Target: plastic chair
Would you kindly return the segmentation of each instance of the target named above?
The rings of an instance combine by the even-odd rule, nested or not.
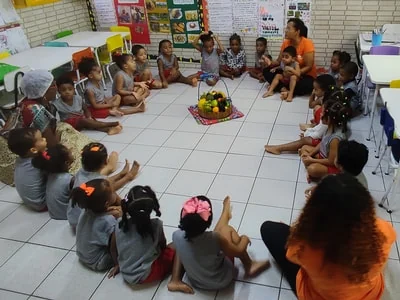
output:
[[[111,26],[110,29],[111,32],[130,32],[130,28],[126,26]],[[125,48],[127,52],[131,52],[132,50],[132,41],[131,34],[125,36],[124,41],[125,39]],[[128,44],[129,41],[129,46]]]
[[[56,34],[56,39],[62,38],[66,36],[72,35],[73,33],[73,31],[71,30],[64,30],[66,31],[62,31]]]
[[[8,57],[11,55],[8,51],[2,51],[4,52],[0,52],[0,60]]]
[[[79,86],[82,92],[84,92],[85,85],[84,87],[84,84],[86,80],[87,82],[87,77],[80,73],[79,68],[78,69],[79,64],[83,59],[84,58],[93,58],[94,56],[92,49],[89,47],[85,49],[74,53],[72,56],[73,69],[68,75],[74,82],[74,87],[77,93],[77,87]]]
[[[370,55],[399,55],[400,48],[395,46],[375,46],[370,48]],[[373,84],[367,76],[366,81],[364,87],[365,102],[365,106],[364,115],[367,115],[369,111],[368,106],[369,108],[369,100],[370,92],[374,90],[375,90],[375,84]]]
[[[48,41],[50,42],[45,42],[43,45],[46,47],[69,47],[69,44],[66,42]]]
[[[110,72],[110,68],[114,63],[112,60],[112,55],[117,52],[124,52],[124,43],[121,35],[119,34],[118,34],[111,37],[107,38],[106,42],[107,52],[104,52],[100,54],[100,61],[103,66],[106,70],[107,75],[110,79],[113,83],[113,79]]]

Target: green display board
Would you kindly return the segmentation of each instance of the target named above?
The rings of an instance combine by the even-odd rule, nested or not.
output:
[[[170,26],[172,37],[172,41],[175,48],[193,48],[192,43],[195,38],[199,35],[202,30],[202,20],[200,16],[199,7],[199,0],[167,0],[169,16],[170,20]]]

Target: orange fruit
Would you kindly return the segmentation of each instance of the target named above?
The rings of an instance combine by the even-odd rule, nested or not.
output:
[[[213,111],[214,113],[218,113],[219,112],[219,108],[217,107],[213,107]]]

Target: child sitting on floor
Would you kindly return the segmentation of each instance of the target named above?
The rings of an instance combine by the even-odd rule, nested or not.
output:
[[[46,202],[49,214],[52,219],[61,220],[67,220],[67,209],[71,191],[74,183],[74,176],[68,172],[69,168],[73,161],[72,152],[62,144],[58,144],[41,153],[32,160],[32,165],[37,168],[47,173],[46,194]]]
[[[107,170],[108,156],[107,150],[103,144],[99,143],[90,143],[83,148],[81,157],[82,167],[75,176],[74,188],[80,186],[81,184],[94,179],[108,179],[114,190],[117,190],[121,188],[136,177],[139,171],[140,165],[135,160],[133,163],[131,169],[129,169],[129,164],[127,160],[123,169],[117,174],[113,176],[106,177],[116,170]],[[72,227],[76,226],[79,216],[81,212],[79,207],[72,208],[71,203],[69,203],[67,214],[69,223]]]
[[[342,66],[339,71],[338,86],[342,88],[350,98],[350,104],[352,111],[352,117],[353,117],[360,113],[362,109],[362,100],[359,93],[358,88],[357,82],[356,78],[358,74],[358,67],[356,63],[350,61]]]
[[[350,62],[351,58],[350,54],[344,51],[335,50],[332,55],[330,67],[327,73],[332,76],[336,81],[337,79],[338,81],[340,68],[343,67],[346,63]]]
[[[241,40],[240,36],[235,33],[229,38],[230,48],[229,47],[225,51],[221,53],[220,58],[221,63],[220,68],[220,75],[223,77],[227,77],[233,80],[236,77],[240,77],[246,69],[246,55],[244,50],[241,46]]]
[[[117,116],[132,114],[144,111],[144,106],[139,107],[119,108],[121,101],[121,96],[118,94],[110,97],[106,97],[105,92],[105,88],[102,82],[102,77],[103,79],[101,68],[97,64],[93,58],[84,58],[79,65],[80,72],[88,78],[87,85],[86,83],[85,97],[86,103],[93,118],[105,118],[110,115]]]
[[[60,117],[60,120],[69,124],[77,130],[79,131],[83,129],[91,129],[105,132],[110,135],[118,134],[122,130],[122,126],[117,122],[101,122],[93,119],[90,112],[80,96],[75,94],[74,84],[71,78],[64,76],[66,77],[60,77],[56,82],[60,96],[60,97],[51,103],[56,109]]]
[[[134,76],[137,69],[136,62],[131,54],[122,54],[118,53],[113,56],[113,60],[120,69],[115,75],[113,80],[112,91],[113,96],[117,94],[121,96],[121,105],[134,106],[141,107],[144,112],[145,106],[144,101],[150,94],[147,82],[143,81],[139,82],[134,82]]]
[[[33,210],[40,211],[46,210],[46,173],[32,166],[32,159],[40,153],[46,150],[47,144],[46,140],[38,129],[32,128],[20,128],[18,129],[14,129],[9,132],[8,142],[8,146],[11,152],[18,155],[15,164],[14,176],[15,186],[18,194],[24,203],[26,205]]]
[[[337,155],[339,142],[346,139],[347,123],[351,114],[351,109],[346,101],[345,93],[341,92],[338,92],[332,95],[332,100],[327,101],[326,106],[330,108],[324,110],[324,118],[328,128],[326,132],[323,136],[321,142],[315,147],[306,145],[302,147],[299,153],[306,168],[308,181],[312,180],[317,181],[327,174],[336,174],[341,171],[335,166],[335,162]],[[332,104],[328,102],[334,102]]]
[[[214,35],[211,31],[207,32],[202,32],[199,36],[194,39],[193,44],[194,48],[201,53],[202,60],[201,63],[201,71],[198,75],[198,79],[203,80],[210,86],[215,86],[219,79],[219,71],[220,67],[219,62],[219,56],[224,50],[224,49],[218,37]],[[214,39],[217,43],[217,48],[215,48]],[[199,41],[200,39],[203,45],[199,45]]]
[[[168,40],[162,40],[159,44],[159,55],[157,59],[158,68],[160,77],[162,81],[162,87],[167,88],[169,83],[178,82],[188,84],[196,87],[198,82],[197,78],[197,74],[186,77],[182,75],[180,71],[177,57],[173,54],[173,50],[172,43]]]
[[[249,68],[249,75],[253,78],[258,79],[260,83],[265,82],[265,79],[263,75],[263,66],[264,66],[262,57],[265,56],[269,57],[271,61],[272,60],[272,56],[268,55],[267,45],[267,41],[264,37],[260,37],[256,39],[256,47],[255,60],[255,64],[254,68]]]
[[[282,50],[282,57],[280,66],[272,69],[271,73],[274,69],[277,74],[276,74],[272,82],[267,91],[263,94],[262,98],[268,97],[274,95],[275,91],[281,91],[281,99],[290,102],[293,100],[293,96],[295,87],[297,82],[301,75],[299,63],[296,61],[297,53],[296,48],[292,46],[289,46]]]
[[[230,284],[234,277],[234,257],[238,257],[243,263],[246,275],[252,277],[269,267],[269,261],[263,261],[257,262],[252,260],[247,252],[247,248],[250,243],[249,239],[246,235],[239,236],[236,230],[228,224],[231,218],[231,208],[229,195],[224,200],[222,213],[215,227],[214,231],[206,231],[212,224],[213,215],[211,202],[206,196],[198,196],[190,199],[185,202],[181,212],[179,230],[173,233],[173,242],[179,257],[190,281],[195,287],[207,290],[216,290],[225,288]]]
[[[112,241],[113,245],[117,252],[111,253],[117,265],[108,277],[114,276],[120,270],[125,281],[129,284],[139,284],[152,282],[162,280],[171,272],[175,255],[175,251],[171,246],[167,246],[166,239],[163,228],[163,224],[161,220],[157,218],[150,218],[153,210],[158,218],[161,216],[160,207],[157,197],[152,189],[148,186],[136,186],[131,188],[127,196],[121,203],[122,211],[122,219],[115,231],[115,240]]]
[[[95,179],[88,182],[81,184],[72,191],[72,205],[75,206],[77,205],[84,210],[81,215],[76,229],[76,253],[82,263],[94,271],[103,271],[107,270],[113,266],[113,261],[110,248],[118,218],[122,216],[121,207],[111,205],[116,202],[117,196],[108,180],[102,179]],[[109,214],[112,209],[114,214]]]
[[[147,53],[145,48],[141,45],[134,45],[132,48],[132,53],[136,63],[136,72],[135,81],[138,82],[146,82],[149,88],[152,89],[161,89],[163,86],[161,81],[154,79],[152,73],[150,69],[150,65],[147,58]]]

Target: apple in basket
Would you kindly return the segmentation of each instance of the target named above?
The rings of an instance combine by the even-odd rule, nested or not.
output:
[[[224,112],[231,106],[231,101],[227,99],[225,94],[223,92],[219,91],[210,91],[212,92],[203,93],[198,101],[198,109],[201,111],[208,113],[215,112],[213,113]]]

